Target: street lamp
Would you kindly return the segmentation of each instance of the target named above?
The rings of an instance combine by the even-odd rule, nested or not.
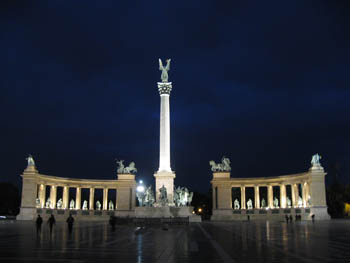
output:
[[[136,192],[137,190],[136,196],[138,200],[139,206],[143,206],[144,195],[145,189],[144,184],[143,186],[143,182],[144,181],[140,180],[138,186],[136,188]]]
[[[143,183],[143,182],[144,181],[140,180],[138,185],[136,189],[137,191],[138,192],[143,193],[145,189]]]

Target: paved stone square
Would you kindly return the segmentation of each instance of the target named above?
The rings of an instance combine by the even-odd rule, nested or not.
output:
[[[70,238],[65,223],[57,223],[50,238],[49,228],[45,221],[40,237],[36,235],[35,227],[33,222],[0,221],[0,262],[170,262],[313,262],[350,262],[350,220],[333,220],[331,221],[319,221],[314,223],[305,221],[292,223],[256,221],[246,222],[211,222],[195,223],[185,226],[169,226],[168,230],[164,230],[161,226],[147,227],[141,230],[136,226],[117,226],[115,232],[112,232],[107,222],[77,222],[74,227],[73,233]]]

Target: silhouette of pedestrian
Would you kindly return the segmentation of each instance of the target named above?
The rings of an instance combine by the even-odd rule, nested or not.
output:
[[[116,231],[115,230],[116,219],[115,216],[110,216],[110,218],[109,223],[112,229],[112,232]]]
[[[315,215],[313,213],[311,217],[312,219],[313,224],[315,220]]]
[[[56,222],[54,217],[51,213],[51,217],[49,218],[47,223],[49,224],[50,228],[50,237],[52,233],[53,226],[55,223]]]
[[[293,222],[293,218],[291,214],[289,217],[289,221],[292,223]]]
[[[250,221],[250,216],[248,214],[247,219],[247,221]]]
[[[36,225],[37,235],[40,235],[41,231],[41,227],[43,220],[41,216],[39,214],[36,220]]]
[[[70,235],[71,235],[73,227],[74,221],[74,219],[71,214],[70,214],[66,221],[68,225],[69,236]]]
[[[289,219],[288,215],[285,215],[285,217],[287,224],[289,223]]]

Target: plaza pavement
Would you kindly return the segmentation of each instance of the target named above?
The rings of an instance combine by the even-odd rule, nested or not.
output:
[[[69,237],[66,223],[57,223],[50,239],[49,226],[44,221],[41,235],[37,237],[34,222],[0,221],[0,262],[124,262],[255,262],[306,262],[310,263],[323,262],[350,262],[350,220],[332,220],[330,221],[316,221],[315,223],[303,221],[290,223],[257,221],[245,222],[230,222],[214,223],[210,222],[194,223],[187,226],[169,226],[168,230],[164,230],[161,226],[148,227],[141,229],[134,226],[117,226],[115,232],[112,232],[107,222],[77,222],[74,226],[73,235]]]

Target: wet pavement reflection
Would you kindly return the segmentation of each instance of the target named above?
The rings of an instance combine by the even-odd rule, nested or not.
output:
[[[71,236],[65,223],[57,223],[51,236],[47,225],[43,224],[41,233],[37,235],[34,222],[0,221],[0,262],[73,262],[214,262],[350,262],[350,220],[334,220],[322,222],[296,222],[292,223],[255,221],[245,222],[224,222],[214,223],[210,222],[196,223],[185,226],[171,226],[167,229],[157,226],[150,227],[124,226],[117,226],[115,231],[113,232],[107,222],[77,222],[74,226]]]

